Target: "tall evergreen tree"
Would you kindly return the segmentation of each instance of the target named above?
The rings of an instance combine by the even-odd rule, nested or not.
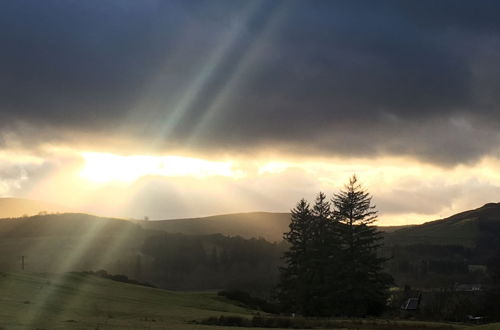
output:
[[[339,260],[336,256],[339,250],[336,230],[331,215],[330,204],[325,194],[320,192],[311,208],[303,198],[291,212],[290,232],[285,233],[284,238],[290,245],[290,249],[284,255],[286,265],[281,270],[281,282],[279,287],[280,293],[279,297],[285,310],[296,312],[308,316],[328,316],[333,314],[330,292],[337,282],[335,280],[338,267],[332,267]]]
[[[342,314],[350,316],[362,316],[380,313],[384,309],[388,295],[388,287],[391,282],[391,276],[382,272],[383,264],[386,259],[378,256],[378,251],[381,245],[382,236],[373,224],[377,218],[377,211],[372,203],[370,194],[364,190],[358,182],[356,176],[352,176],[345,188],[332,198],[333,212],[333,217],[339,224],[340,239],[342,244],[342,260],[343,268],[342,273],[339,277],[342,290],[336,292],[337,299],[340,303]]]
[[[313,228],[312,223],[313,219],[309,204],[305,199],[301,199],[297,204],[295,208],[291,210],[291,222],[289,226],[290,230],[284,234],[284,240],[290,244],[289,250],[284,253],[284,260],[285,266],[280,268],[280,280],[278,296],[284,310],[302,314],[306,314],[305,310],[309,300],[309,279],[311,271],[308,258],[309,253],[309,249],[312,239]]]
[[[381,244],[381,235],[372,224],[376,221],[377,212],[371,202],[371,196],[357,183],[357,178],[353,176],[343,191],[335,194],[330,205],[324,193],[319,193],[312,208],[303,198],[291,212],[290,231],[284,234],[284,238],[291,246],[284,256],[285,265],[281,270],[281,281],[279,287],[279,298],[285,310],[299,313],[308,316],[361,316],[377,314],[384,309],[388,294],[387,290],[391,280],[390,276],[382,272],[382,266],[385,259],[378,256],[377,252]]]
[[[328,303],[329,281],[328,272],[329,265],[328,259],[331,254],[331,238],[330,225],[331,217],[330,204],[327,197],[324,193],[320,192],[317,196],[314,204],[312,208],[311,235],[310,247],[308,253],[308,262],[312,270],[310,280],[310,300],[308,304],[307,315],[312,315],[327,316],[331,314],[331,309]]]

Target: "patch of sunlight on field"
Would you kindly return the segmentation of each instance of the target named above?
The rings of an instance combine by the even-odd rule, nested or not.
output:
[[[213,293],[181,293],[116,282],[91,276],[72,274],[56,276],[2,273],[0,277],[0,329],[10,330],[15,329],[137,329],[162,329],[166,328],[187,329],[195,328],[209,329],[206,327],[188,324],[189,321],[223,314],[240,315],[248,315],[249,311],[225,301]],[[45,299],[47,290],[51,292],[49,300]],[[26,317],[33,314],[37,317]]]

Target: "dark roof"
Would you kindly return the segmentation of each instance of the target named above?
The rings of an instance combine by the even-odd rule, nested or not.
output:
[[[402,310],[417,310],[419,305],[419,299],[417,298],[409,298],[402,304],[401,309]]]

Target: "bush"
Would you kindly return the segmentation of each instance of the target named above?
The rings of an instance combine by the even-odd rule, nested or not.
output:
[[[276,314],[280,312],[278,305],[267,301],[264,299],[252,296],[247,292],[240,290],[225,290],[218,292],[218,295],[225,297],[231,300],[237,301],[246,307],[257,310],[260,310],[267,313]]]
[[[81,273],[85,275],[90,275],[97,276],[99,277],[108,279],[119,282],[131,284],[144,286],[154,288],[158,288],[154,285],[146,282],[140,282],[136,280],[132,279],[129,279],[126,275],[120,274],[113,275],[108,273],[104,270],[99,270],[95,272],[91,271],[86,271]]]
[[[452,325],[412,323],[404,322],[406,323],[389,321],[384,322],[373,320],[343,320],[321,319],[308,319],[300,317],[291,318],[289,317],[279,317],[255,316],[251,319],[238,316],[221,316],[217,317],[212,317],[195,323],[206,325],[224,326],[245,327],[273,328],[294,329],[340,329],[373,330],[385,330],[389,329],[394,330],[452,330],[456,328]]]

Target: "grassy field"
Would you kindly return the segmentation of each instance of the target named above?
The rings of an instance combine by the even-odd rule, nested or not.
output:
[[[249,311],[229,303],[212,293],[180,293],[111,281],[97,277],[74,274],[59,276],[35,275],[36,274],[0,273],[0,329],[8,330],[23,329],[169,329],[210,328],[188,324],[188,321],[221,314],[240,315],[248,315]]]
[[[142,329],[239,329],[229,327],[207,326],[190,324],[190,321],[204,319],[214,316],[226,315],[252,317],[253,311],[237,306],[213,293],[201,292],[181,293],[122,283],[96,277],[77,274],[56,275],[45,275],[22,273],[0,273],[0,329],[5,330],[29,329],[33,330],[72,329],[77,330]],[[451,328],[449,324],[383,321],[361,321],[366,324],[361,325],[359,321],[340,321],[344,328],[353,329],[357,328],[368,329],[367,322],[378,323],[374,329],[439,329],[443,326]],[[470,329],[483,330],[500,329],[500,324],[472,327]],[[468,329],[469,327],[455,325],[454,328]]]

